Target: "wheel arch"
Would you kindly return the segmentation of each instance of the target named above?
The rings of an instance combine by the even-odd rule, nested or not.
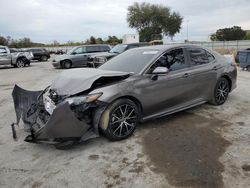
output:
[[[229,76],[225,74],[221,76],[221,78],[225,78],[228,82],[229,84],[229,88],[230,86],[229,91],[231,92],[232,85],[232,81],[230,77],[231,76]]]
[[[133,96],[129,95],[125,95],[120,97],[119,97],[112,101],[110,104],[116,101],[116,100],[123,99],[128,99],[134,102],[138,107],[140,111],[140,115],[141,115],[143,111],[143,107],[140,101],[140,100]]]
[[[64,59],[60,61],[60,65],[63,66],[62,63],[66,61],[69,61],[71,64],[72,66],[72,60],[68,59]]]

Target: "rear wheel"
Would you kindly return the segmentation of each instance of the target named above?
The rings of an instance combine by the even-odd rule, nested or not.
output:
[[[100,125],[102,129],[104,134],[108,139],[112,141],[116,141],[121,140],[127,138],[132,135],[137,125],[139,118],[139,110],[136,104],[132,101],[128,99],[119,99],[110,105],[105,111],[102,116],[100,123]]]
[[[211,103],[215,105],[220,105],[224,104],[228,97],[229,91],[230,91],[230,87],[229,83],[227,79],[222,77],[222,78],[219,79],[215,87],[214,91],[214,95],[212,100]]]
[[[18,59],[16,63],[16,67],[21,68],[25,67],[25,61],[24,60],[20,58],[21,59]]]
[[[62,62],[62,68],[68,69],[71,68],[72,65],[70,61],[68,60],[66,60]]]
[[[42,62],[46,62],[48,59],[48,57],[46,56],[42,56],[41,59]]]

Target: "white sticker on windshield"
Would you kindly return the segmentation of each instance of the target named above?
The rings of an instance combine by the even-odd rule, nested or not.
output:
[[[143,54],[157,54],[159,52],[157,51],[144,51]]]

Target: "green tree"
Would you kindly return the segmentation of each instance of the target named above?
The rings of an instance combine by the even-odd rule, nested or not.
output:
[[[234,26],[230,28],[227,28],[219,29],[215,32],[217,33],[212,34],[210,38],[213,41],[222,41],[239,40],[243,40],[246,35],[246,31],[242,30],[242,28],[238,26]]]
[[[127,20],[129,27],[134,28],[139,32],[140,38],[141,41],[146,42],[151,41],[149,40],[162,39],[163,34],[168,36],[172,38],[174,37],[174,35],[180,31],[183,18],[176,12],[172,12],[170,8],[165,6],[152,4],[143,2],[144,3],[138,4],[140,3],[136,2],[134,4],[128,7]]]
[[[92,36],[91,35],[89,42],[90,40],[90,44],[96,44],[96,38]]]
[[[250,32],[247,32],[244,38],[244,40],[250,40]]]
[[[4,45],[4,46],[8,45],[8,41],[5,37],[1,36],[0,37],[0,45]]]

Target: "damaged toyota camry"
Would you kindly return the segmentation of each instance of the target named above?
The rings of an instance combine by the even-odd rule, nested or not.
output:
[[[25,90],[16,85],[12,93],[13,97],[17,120],[12,126],[13,137],[16,137],[15,125],[19,124],[21,118],[25,128],[29,133],[24,141],[36,143],[48,143],[55,144],[58,148],[67,146],[77,142],[81,142],[100,135],[105,135],[109,140],[116,141],[124,139],[130,136],[134,131],[138,123],[153,118],[159,117],[183,110],[208,102],[215,105],[222,105],[227,99],[228,95],[236,86],[237,70],[235,64],[229,63],[226,58],[211,50],[197,46],[191,45],[183,45],[167,46],[161,45],[131,49],[105,63],[97,69],[86,68],[67,70],[63,72],[46,88],[40,91],[31,91]]]

